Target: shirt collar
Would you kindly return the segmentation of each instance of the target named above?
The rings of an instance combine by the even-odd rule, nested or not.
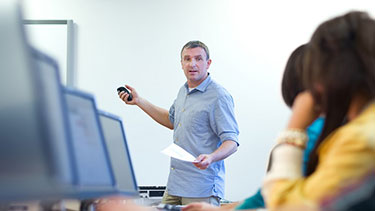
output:
[[[197,90],[201,92],[205,92],[205,91],[212,80],[209,72],[208,75],[206,79],[200,84],[191,91],[194,92],[192,91]],[[185,84],[186,89],[189,90],[189,88],[187,82]]]

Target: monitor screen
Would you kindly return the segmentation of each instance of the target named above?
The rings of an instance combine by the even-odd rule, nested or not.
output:
[[[100,111],[99,115],[103,130],[105,139],[109,153],[116,181],[116,186],[120,194],[127,195],[138,195],[137,186],[130,156],[126,138],[125,133],[122,122],[120,118],[114,115],[101,111]]]
[[[46,125],[48,125],[48,130],[45,130],[49,140],[53,141],[53,144],[50,144],[51,155],[58,155],[58,159],[50,159],[52,165],[56,166],[56,176],[61,178],[61,180],[66,184],[75,184],[75,168],[73,163],[72,150],[69,127],[67,108],[65,99],[63,95],[63,89],[60,78],[58,65],[55,60],[39,51],[31,48],[32,58],[36,66],[36,70],[40,76],[38,82],[39,89],[41,95],[40,99]]]
[[[73,151],[77,170],[77,175],[79,190],[84,198],[91,197],[98,195],[109,193],[113,193],[115,183],[107,149],[105,145],[101,126],[98,115],[94,98],[92,95],[77,90],[65,89],[65,97],[67,102],[70,127],[72,138]]]
[[[5,0],[0,2],[0,69],[1,73],[0,82],[0,180],[0,201],[11,201],[48,198],[58,198],[61,193],[59,189],[61,184],[69,184],[73,179],[69,172],[68,152],[65,147],[66,135],[62,113],[63,108],[55,105],[61,102],[55,102],[62,93],[52,87],[58,87],[59,81],[54,76],[56,67],[49,68],[49,64],[44,64],[44,60],[39,60],[31,50],[27,42],[22,23],[22,19],[19,5],[13,1]],[[52,70],[52,72],[39,71],[41,67]],[[52,89],[46,92],[47,87]]]

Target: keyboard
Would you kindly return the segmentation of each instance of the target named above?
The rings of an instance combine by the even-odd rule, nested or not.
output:
[[[163,211],[181,211],[181,208],[185,206],[183,205],[179,205],[163,204],[158,204],[160,205],[156,206],[156,209]]]

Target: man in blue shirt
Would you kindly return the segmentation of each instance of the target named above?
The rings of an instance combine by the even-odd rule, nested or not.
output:
[[[238,145],[238,126],[234,114],[234,104],[231,95],[221,86],[212,80],[208,70],[212,61],[209,56],[209,52],[207,46],[199,41],[190,41],[182,48],[181,55],[181,63],[187,82],[181,87],[175,100],[169,111],[154,105],[139,96],[135,89],[127,85],[125,86],[131,91],[133,98],[131,101],[126,100],[130,94],[123,92],[119,93],[120,98],[127,104],[136,105],[140,108],[158,123],[174,131],[173,137],[174,143],[178,145],[196,157],[196,162],[192,163],[171,158],[171,167],[167,186],[167,190],[164,195],[162,203],[171,204],[184,205],[193,202],[206,202],[218,206],[220,200],[224,195],[224,179],[225,171],[223,159],[231,155],[237,150]]]

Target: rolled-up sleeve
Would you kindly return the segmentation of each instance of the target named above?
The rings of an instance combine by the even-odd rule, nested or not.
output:
[[[172,125],[174,125],[175,117],[175,100],[174,103],[172,105],[169,110],[169,120],[171,121]]]
[[[239,146],[238,139],[239,131],[237,122],[235,118],[234,109],[234,105],[232,97],[229,95],[224,95],[217,99],[211,114],[210,123],[212,130],[220,137],[220,141],[222,142],[228,140],[229,140],[233,141],[237,143],[237,146]]]

